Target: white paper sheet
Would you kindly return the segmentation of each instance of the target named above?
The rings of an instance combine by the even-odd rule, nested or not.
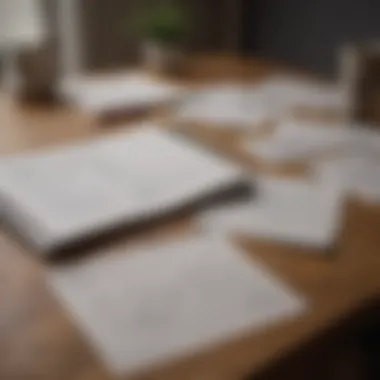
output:
[[[313,123],[302,123],[304,124],[288,121],[279,125],[278,130],[272,138],[261,141],[248,141],[245,146],[247,152],[254,154],[264,160],[275,162],[285,162],[309,159],[316,155],[333,150],[342,149],[348,149],[353,147],[358,139],[354,131],[347,127],[342,126],[336,127],[329,127],[320,125]]]
[[[36,246],[41,253],[48,253],[56,247],[105,230],[125,224],[132,224],[142,219],[167,213],[187,205],[204,197],[226,190],[243,181],[244,177],[239,168],[181,138],[147,125],[141,125],[139,130],[133,133],[127,133],[86,144],[6,159],[0,163],[0,204],[3,204],[3,217],[10,224],[26,239]]]
[[[283,76],[279,76],[268,79],[263,86],[263,90],[267,95],[271,103],[280,109],[292,108],[298,106],[302,106],[310,108],[329,109],[343,109],[347,104],[347,95],[338,86],[320,85],[314,82]]]
[[[96,115],[122,109],[127,110],[130,108],[132,111],[137,108],[150,106],[154,106],[178,100],[185,95],[185,91],[179,87],[158,81],[141,74],[124,74],[107,77],[92,78],[80,77],[68,80],[62,84],[62,91],[64,95],[69,101],[85,111]]]
[[[208,89],[196,93],[179,108],[178,114],[178,118],[182,120],[209,124],[219,128],[226,128],[237,127],[253,129],[261,123],[271,119],[276,116],[265,101],[263,94],[258,86],[247,87],[243,85],[231,84],[226,84],[222,85],[216,85]]]
[[[222,240],[208,237],[199,237],[163,246],[118,253],[80,264],[51,270],[47,280],[62,302],[112,372],[123,375],[182,357],[253,331],[297,315],[306,309],[305,301],[291,291],[280,281],[271,275],[260,265]]]
[[[342,189],[334,184],[311,183],[297,180],[274,179],[263,177],[255,181],[258,187],[257,197],[247,202],[221,207],[205,212],[199,219],[200,224],[205,230],[220,234],[234,234],[238,233],[276,241],[311,247],[322,250],[331,247],[338,235],[341,223],[343,204],[345,198]]]
[[[376,204],[380,203],[380,154],[374,155],[367,151],[356,151],[354,155],[353,152],[334,159],[328,160],[315,164],[315,168],[321,181],[326,181],[334,182],[342,187],[347,192],[358,197],[367,202]]]
[[[296,119],[288,118],[289,119],[280,124],[275,135],[280,137],[289,136],[305,136],[305,138],[315,139],[328,142],[340,144],[350,144],[350,148],[356,148],[365,150],[370,149],[371,151],[376,150],[380,152],[380,133],[378,129],[369,125],[354,123],[356,124],[343,123],[335,124],[321,123],[310,121],[297,121]]]
[[[308,81],[298,80],[286,77],[273,77],[262,83],[249,86],[233,83],[216,85],[205,90],[197,93],[179,109],[178,117],[185,120],[199,122],[207,122],[220,128],[233,127],[237,126],[251,128],[265,121],[279,120],[290,115],[293,108],[297,106],[302,106],[318,108],[343,108],[347,102],[344,94],[337,86],[324,86]]]

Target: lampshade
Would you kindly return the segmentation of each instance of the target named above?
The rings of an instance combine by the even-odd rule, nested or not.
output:
[[[0,49],[17,49],[27,47],[32,47],[41,43],[45,37],[47,30],[46,21],[44,17],[40,0],[0,0]]]

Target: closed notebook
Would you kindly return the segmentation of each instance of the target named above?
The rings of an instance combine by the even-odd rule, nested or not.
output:
[[[131,225],[174,212],[200,202],[204,198],[211,197],[241,186],[246,180],[239,168],[189,142],[183,138],[148,126],[141,125],[139,131],[114,136],[83,144],[7,158],[0,163],[0,202],[4,221],[14,229],[27,241],[42,253],[47,253],[79,241],[89,239],[113,228]]]

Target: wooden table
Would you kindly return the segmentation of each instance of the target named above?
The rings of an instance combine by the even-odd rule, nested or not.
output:
[[[346,213],[342,236],[337,245],[326,259],[305,250],[239,238],[235,241],[264,262],[274,272],[309,298],[312,306],[310,312],[297,319],[219,346],[212,349],[136,377],[136,379],[223,380],[242,379],[250,373],[257,374],[265,368],[271,368],[301,347],[307,347],[312,341],[340,324],[341,320],[347,318],[369,302],[378,298],[380,285],[380,207],[374,208],[353,199],[347,202]],[[1,231],[0,236],[0,380],[107,380],[112,378],[91,352],[85,341],[46,287],[44,280],[44,264],[38,261],[16,240]],[[52,109],[29,109],[17,107],[4,96],[0,101],[0,152],[4,155],[11,153],[87,139],[104,134],[113,133],[113,129],[102,129],[91,119],[75,111],[62,108]],[[191,128],[191,134],[195,137],[250,167],[259,170],[285,174],[304,175],[304,167],[281,168],[269,167],[247,157],[240,151],[237,142],[245,135],[231,132],[219,132],[199,126]],[[230,62],[225,66],[229,74],[243,74],[259,79],[271,71],[263,64],[235,65]],[[173,234],[173,226],[167,225],[146,233],[154,238]],[[183,225],[175,226],[184,233],[192,228],[191,222],[185,220]],[[217,67],[214,73],[224,67],[220,60],[213,60],[207,68]],[[125,237],[119,237],[113,244],[134,244]],[[199,69],[193,70],[198,77],[207,78],[208,74],[200,75]]]

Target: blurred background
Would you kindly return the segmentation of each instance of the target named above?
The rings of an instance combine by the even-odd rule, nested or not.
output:
[[[284,0],[280,2],[273,0],[180,0],[188,9],[191,27],[185,41],[186,46],[190,51],[220,53],[231,51],[259,56],[274,60],[279,60],[306,69],[330,75],[335,72],[337,51],[345,44],[372,40],[378,37],[380,32],[380,3],[375,0],[323,0],[308,2],[300,0]],[[153,0],[77,0],[78,17],[80,26],[83,63],[85,67],[98,69],[122,66],[135,62],[138,58],[138,40],[127,26],[134,18],[144,4],[157,3]],[[43,0],[46,13],[53,36],[54,44],[59,41],[58,0]]]

